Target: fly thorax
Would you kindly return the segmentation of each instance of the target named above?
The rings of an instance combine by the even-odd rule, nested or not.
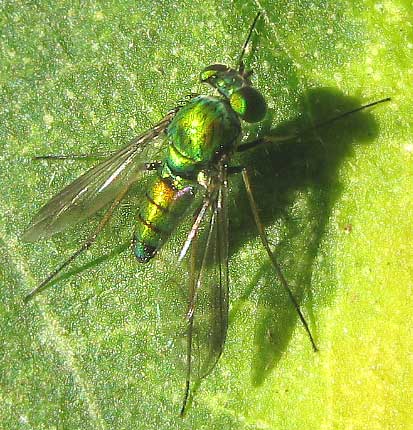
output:
[[[179,110],[166,131],[169,139],[169,150],[167,163],[174,172],[186,176],[193,174],[209,164],[223,154],[232,152],[239,138],[241,131],[240,121],[237,115],[231,107],[228,101],[222,98],[207,96],[199,96],[194,98],[186,105]]]

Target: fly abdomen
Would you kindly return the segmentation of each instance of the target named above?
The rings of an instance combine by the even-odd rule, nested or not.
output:
[[[162,177],[159,172],[153,182],[147,191],[141,202],[137,216],[137,223],[134,236],[134,253],[139,262],[145,263],[155,256],[155,255],[167,240],[177,225],[182,219],[194,196],[194,188],[190,185],[181,183],[174,181],[172,177]]]

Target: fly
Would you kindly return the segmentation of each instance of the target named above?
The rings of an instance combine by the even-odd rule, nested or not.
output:
[[[217,95],[189,95],[187,100],[168,112],[157,124],[99,163],[66,187],[40,209],[23,236],[24,241],[32,242],[49,237],[88,218],[106,206],[106,211],[95,229],[79,248],[46,277],[24,300],[28,301],[49,285],[52,280],[81,254],[90,248],[132,186],[149,174],[149,184],[140,200],[132,243],[133,252],[139,262],[146,263],[155,256],[188,213],[192,213],[194,221],[180,253],[179,261],[189,254],[188,308],[186,312],[187,328],[186,379],[181,415],[184,415],[194,392],[202,379],[214,369],[222,353],[227,333],[229,297],[228,246],[228,207],[229,177],[234,174],[241,174],[257,229],[278,280],[286,291],[307,333],[313,349],[318,349],[306,321],[271,248],[255,202],[247,167],[230,165],[233,155],[262,145],[296,139],[298,135],[277,137],[265,136],[253,141],[242,142],[242,122],[259,123],[266,115],[267,105],[263,95],[253,87],[250,78],[252,71],[245,71],[243,59],[260,14],[252,22],[235,69],[218,63],[211,65],[201,71],[200,80],[217,91]],[[162,162],[153,162],[150,158],[155,152],[154,140],[164,137]],[[390,100],[383,99],[334,118],[330,122],[361,109]]]

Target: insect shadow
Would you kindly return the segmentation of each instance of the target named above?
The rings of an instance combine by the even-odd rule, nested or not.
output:
[[[349,97],[334,88],[315,88],[304,93],[299,103],[300,117],[283,123],[272,129],[264,130],[263,134],[283,135],[298,134],[301,138],[286,143],[269,145],[246,154],[244,163],[252,167],[255,195],[263,222],[266,227],[279,220],[281,230],[275,250],[295,296],[303,308],[317,339],[316,323],[312,313],[312,296],[311,281],[320,245],[333,208],[343,190],[338,178],[338,171],[343,161],[352,155],[355,143],[372,144],[378,133],[378,125],[370,109],[361,111],[320,127],[315,127],[342,113],[350,111],[362,105],[361,101],[354,97]],[[258,285],[264,286],[258,290],[258,303],[256,316],[251,378],[254,385],[260,385],[276,365],[289,343],[297,322],[297,314],[287,296],[275,278],[270,262],[265,261],[258,269],[238,300],[233,304],[229,321],[235,323],[237,313],[243,302],[248,300]],[[246,195],[237,195],[232,202],[233,206],[236,200],[236,208],[230,207],[230,212],[239,214],[236,218],[232,216],[230,255],[250,239],[256,237],[256,228],[251,216]],[[325,285],[321,290],[316,292],[318,305],[332,301],[336,285]],[[273,118],[268,118],[269,124]]]

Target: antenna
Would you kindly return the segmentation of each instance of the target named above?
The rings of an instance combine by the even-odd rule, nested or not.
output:
[[[250,41],[252,34],[252,33],[261,14],[261,12],[258,12],[254,19],[253,23],[251,25],[249,30],[248,35],[243,46],[238,62],[238,70],[241,75],[244,70],[243,58],[248,44]]]

